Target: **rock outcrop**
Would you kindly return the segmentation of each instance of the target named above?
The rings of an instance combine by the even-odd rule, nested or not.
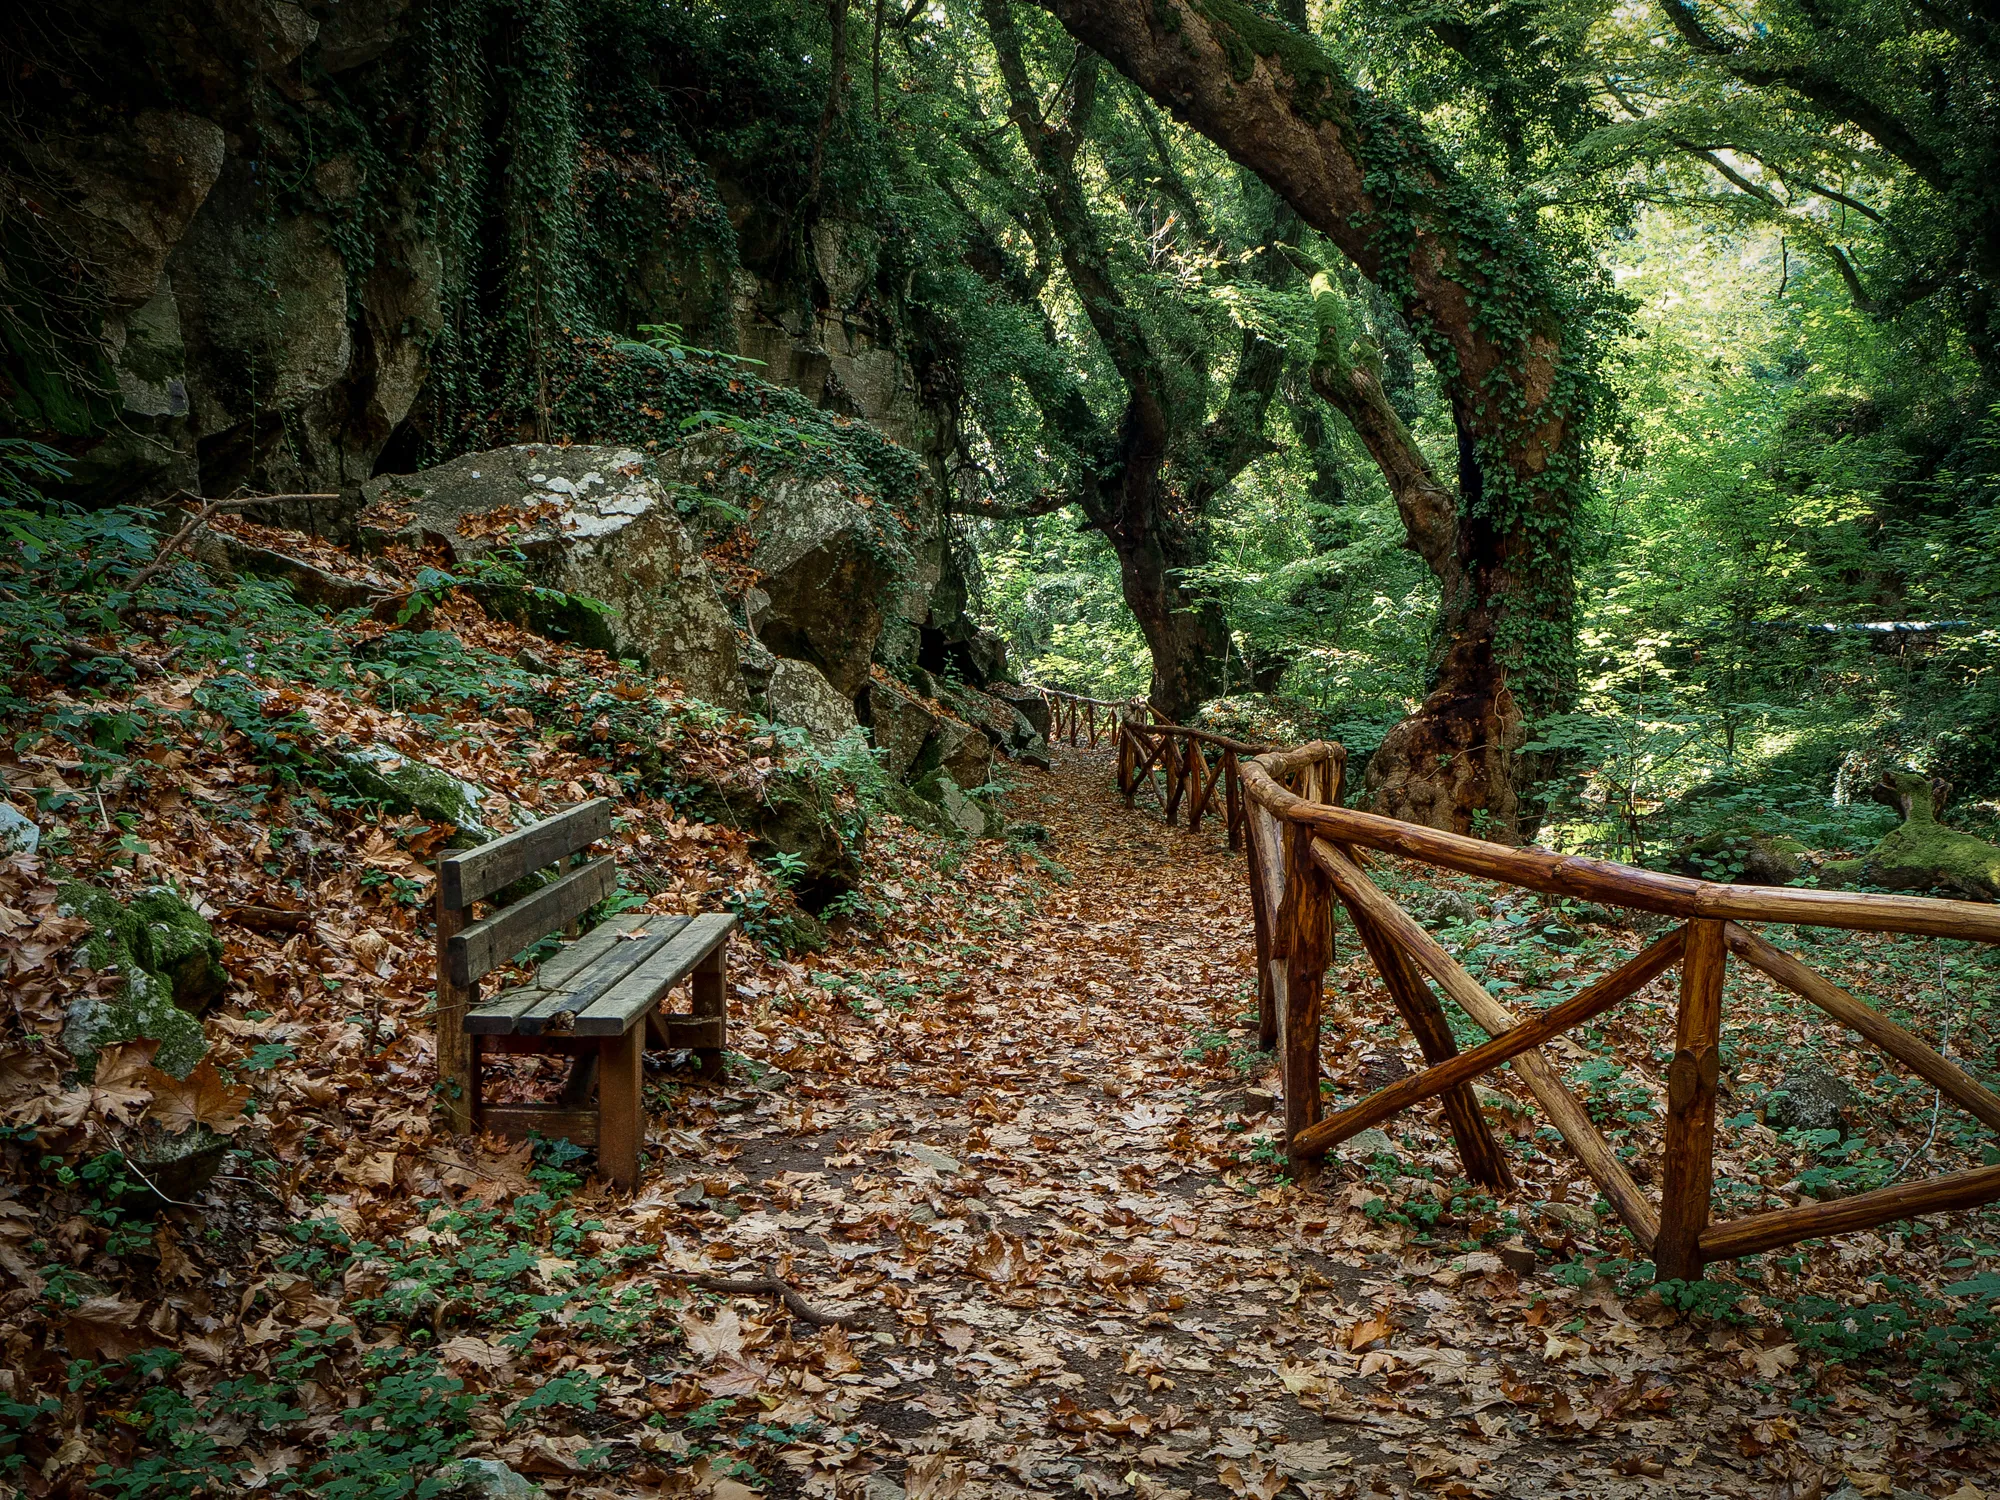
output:
[[[713,547],[748,546],[747,570],[720,582],[748,630],[775,655],[810,663],[849,701],[861,691],[874,659],[897,661],[911,656],[943,568],[937,523],[922,506],[900,511],[838,473],[818,472],[767,453],[725,431],[709,433],[660,454],[660,473],[685,494],[701,496],[691,522]]]
[[[858,723],[852,702],[841,694],[815,666],[795,659],[779,657],[772,671],[766,692],[767,713],[773,721],[806,729],[815,744],[828,749],[857,731]]]
[[[364,486],[363,527],[379,541],[438,542],[463,566],[518,556],[529,583],[606,606],[611,650],[680,680],[692,695],[728,708],[748,708],[748,697],[739,668],[736,632],[695,539],[683,525],[670,490],[650,457],[638,451],[605,447],[526,445],[468,455],[411,475],[378,477]]]

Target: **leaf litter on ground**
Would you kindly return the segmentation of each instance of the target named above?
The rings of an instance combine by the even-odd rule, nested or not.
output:
[[[731,1076],[714,1088],[666,1069],[649,1074],[646,1178],[630,1197],[607,1192],[575,1149],[450,1137],[432,1108],[430,878],[446,830],[272,774],[273,748],[195,706],[223,669],[163,666],[131,693],[164,731],[130,772],[91,784],[64,745],[30,739],[3,763],[10,789],[60,811],[60,863],[131,890],[171,882],[216,921],[232,989],[204,1021],[210,1053],[184,1080],[160,1072],[145,1042],[105,1049],[86,1079],[59,1045],[69,1007],[117,985],[76,960],[84,926],[61,909],[51,855],[0,861],[0,947],[14,1003],[0,1066],[0,1269],[7,1276],[0,1483],[23,1495],[434,1494],[457,1457],[503,1462],[554,1497],[807,1495],[935,1500],[1026,1492],[1119,1496],[1581,1495],[1986,1493],[1993,1435],[1921,1354],[1921,1328],[1866,1347],[1818,1336],[1798,1308],[1878,1308],[1872,1277],[1892,1274],[1943,1314],[1991,1313],[1995,1221],[1989,1212],[1815,1245],[1726,1283],[1713,1304],[1647,1285],[1636,1251],[1499,1076],[1481,1100],[1508,1133],[1522,1187],[1499,1202],[1463,1184],[1434,1109],[1389,1121],[1381,1151],[1297,1184],[1284,1175],[1269,1060],[1259,1052],[1241,856],[1121,805],[1104,755],[1059,750],[1054,771],[1013,770],[1008,815],[1044,825],[1047,845],[955,844],[874,812],[856,910],[823,951],[784,957],[739,943],[733,967]],[[426,622],[483,663],[534,662],[510,687],[445,700],[275,676],[257,680],[263,712],[321,740],[387,743],[539,811],[616,795],[622,882],[648,912],[711,910],[751,885],[786,900],[739,830],[690,820],[662,784],[768,776],[788,752],[752,725],[690,710],[671,689],[513,629],[452,596]],[[1556,1053],[1643,1172],[1672,1002],[1660,987]],[[1538,943],[1511,895],[1406,868],[1385,877],[1404,898],[1447,883],[1494,912],[1473,943],[1483,979],[1528,994],[1559,990],[1633,935],[1583,918],[1580,949]],[[1355,944],[1344,940],[1330,978],[1324,1068],[1339,1102],[1421,1065]],[[1820,1157],[1745,1120],[1719,1157],[1745,1208],[1794,1198]],[[212,1132],[226,1166],[184,1202],[139,1176],[136,1130]],[[1745,1099],[1809,1034],[1796,1006],[1740,977],[1731,1003],[1759,1007],[1762,1047],[1742,1049],[1731,1096]],[[1882,944],[1844,938],[1818,955],[1856,989],[1884,982],[1913,1010],[1936,1002]],[[596,687],[611,680],[619,703],[652,703],[667,775],[636,785]],[[776,1277],[865,1328],[813,1327],[771,1296],[705,1293],[690,1283],[707,1276]],[[1820,1054],[1890,1116],[1875,1147],[1917,1119],[1914,1096],[1837,1048]],[[521,1060],[499,1086],[526,1098],[555,1076]],[[1961,1165],[1971,1145],[1946,1135],[1925,1167]],[[384,625],[342,623],[349,644],[381,640]]]

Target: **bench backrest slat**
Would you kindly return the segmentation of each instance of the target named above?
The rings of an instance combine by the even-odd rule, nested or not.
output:
[[[616,884],[616,860],[608,856],[596,860],[449,937],[446,946],[447,974],[452,984],[467,987],[539,939],[572,923],[590,907],[610,894]]]
[[[439,865],[440,901],[447,909],[461,909],[486,898],[532,872],[582,850],[611,831],[614,802],[608,798],[597,798],[471,850],[445,858]]]

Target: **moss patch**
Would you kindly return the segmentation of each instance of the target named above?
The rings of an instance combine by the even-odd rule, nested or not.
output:
[[[1912,773],[1886,772],[1875,798],[1903,810],[1905,823],[1882,839],[1864,862],[1864,874],[1873,882],[1892,889],[1941,889],[1983,900],[2000,900],[2000,847],[1935,821],[1935,790],[1929,779]]]
[[[124,901],[105,889],[78,882],[61,887],[63,906],[92,924],[82,952],[93,970],[116,969],[125,979],[116,1000],[83,999],[70,1009],[62,1043],[86,1073],[93,1069],[97,1053],[107,1046],[146,1038],[160,1044],[154,1064],[175,1077],[185,1076],[204,1056],[206,1043],[196,1016],[224,992],[227,982],[222,946],[205,920],[176,893],[161,886]]]

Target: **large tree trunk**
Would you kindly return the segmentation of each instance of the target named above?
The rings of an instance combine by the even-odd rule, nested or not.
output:
[[[1456,831],[1505,831],[1518,827],[1518,752],[1527,729],[1497,653],[1491,585],[1478,586],[1494,569],[1495,530],[1478,519],[1479,476],[1469,434],[1461,445],[1461,491],[1475,503],[1466,506],[1436,474],[1384,389],[1380,351],[1358,326],[1332,276],[1322,271],[1311,280],[1318,340],[1309,376],[1315,393],[1346,417],[1386,479],[1404,525],[1407,545],[1422,557],[1439,583],[1440,597],[1426,699],[1419,711],[1399,723],[1369,760],[1364,787],[1377,807],[1409,820]]]
[[[1058,123],[1034,90],[1008,0],[980,0],[1015,126],[1037,170],[1037,190],[1069,282],[1128,394],[1120,431],[1100,471],[1078,499],[1091,523],[1104,533],[1119,559],[1123,594],[1149,645],[1154,665],[1150,701],[1162,714],[1181,722],[1220,689],[1230,642],[1224,612],[1189,589],[1185,573],[1207,558],[1203,519],[1208,502],[1262,450],[1265,412],[1283,366],[1282,349],[1247,331],[1235,378],[1219,411],[1194,435],[1187,430],[1205,414],[1170,399],[1172,381],[1147,329],[1114,277],[1109,251],[1093,219],[1076,160],[1094,103],[1100,59],[1082,51],[1067,81],[1068,105]],[[1076,426],[1071,409],[1089,410],[1075,390],[1062,407],[1043,406],[1069,432]],[[1292,219],[1276,203],[1267,238],[1273,246],[1290,232]],[[1176,473],[1166,473],[1170,452],[1176,457]]]
[[[1201,537],[1175,521],[1161,491],[1163,454],[1128,451],[1112,482],[1084,506],[1109,539],[1120,562],[1122,593],[1149,647],[1154,669],[1148,697],[1153,707],[1173,722],[1188,722],[1201,704],[1219,693],[1230,641],[1226,619],[1216,602],[1199,599],[1184,586],[1185,571],[1206,559]]]
[[[1566,707],[1574,692],[1571,530],[1582,470],[1581,428],[1594,388],[1566,340],[1565,297],[1555,277],[1520,230],[1456,177],[1411,122],[1353,86],[1316,42],[1234,0],[1036,0],[1074,35],[1275,189],[1396,302],[1446,382],[1465,442],[1452,559],[1464,582],[1464,600],[1444,618],[1454,633],[1437,660],[1433,691],[1378,751],[1368,775],[1380,810],[1436,826],[1511,833],[1529,768],[1518,753],[1534,717]]]

